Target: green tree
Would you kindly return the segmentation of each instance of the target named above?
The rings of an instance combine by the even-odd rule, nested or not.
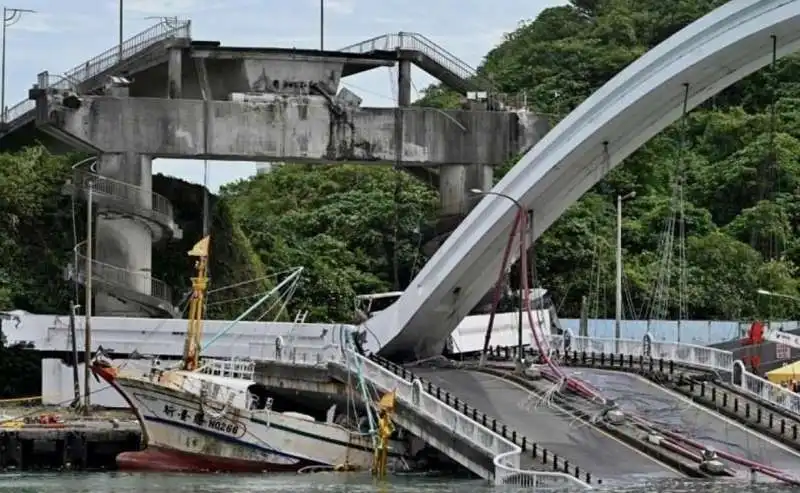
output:
[[[281,272],[291,267],[302,266],[306,269],[292,305],[293,310],[308,310],[315,321],[348,320],[352,318],[354,295],[388,291],[398,286],[403,288],[426,260],[421,250],[421,230],[436,216],[437,194],[425,184],[407,174],[386,167],[343,165],[281,165],[264,174],[224,187],[222,198],[230,203],[234,214],[269,272]]]

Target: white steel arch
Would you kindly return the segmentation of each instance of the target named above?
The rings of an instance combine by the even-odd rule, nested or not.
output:
[[[535,212],[533,234],[536,239],[572,204],[616,165],[681,116],[685,92],[688,83],[688,108],[692,109],[715,94],[771,62],[774,35],[778,58],[800,49],[800,0],[733,0],[694,22],[638,59],[593,94],[536,144],[493,189],[516,199]],[[445,341],[455,327],[491,287],[500,267],[502,250],[509,234],[516,210],[514,204],[503,198],[487,194],[433,256],[398,301],[365,323],[370,333],[366,348],[386,354],[408,352],[419,358],[439,354]]]

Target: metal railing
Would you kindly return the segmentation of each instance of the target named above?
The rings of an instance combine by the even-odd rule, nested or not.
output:
[[[165,20],[139,33],[123,42],[122,51],[122,61],[120,59],[118,46],[113,47],[64,73],[64,77],[51,87],[57,89],[69,89],[73,84],[81,83],[106,71],[123,61],[143,51],[147,48],[157,43],[168,39],[185,38],[191,38],[191,21],[187,20],[176,22]],[[35,109],[35,101],[27,99],[7,109],[4,113],[2,121],[10,123]]]
[[[248,356],[252,358],[264,361],[272,361],[290,364],[300,366],[318,366],[327,365],[328,362],[341,360],[341,349],[339,345],[328,343],[318,345],[320,346],[291,344],[281,345],[274,342],[250,342],[248,349]]]
[[[565,351],[573,351],[590,353],[623,355],[636,357],[640,356],[667,360],[676,363],[718,371],[729,372],[733,371],[734,359],[732,352],[714,348],[703,346],[673,342],[655,341],[650,334],[646,334],[641,340],[629,339],[600,338],[584,336],[576,336],[570,334],[566,335],[549,335],[550,346]]]
[[[494,86],[491,82],[479,76],[476,70],[430,39],[418,33],[406,32],[399,32],[382,35],[343,48],[338,51],[363,54],[375,51],[392,51],[399,50],[418,51],[460,78],[466,81],[475,81],[487,91]]]
[[[442,400],[443,391],[428,381],[424,386],[421,380],[403,368],[377,357],[367,358],[347,348],[343,353],[346,367],[353,372],[360,371],[365,380],[386,391],[396,391],[396,398],[405,404],[428,417],[441,426],[464,438],[477,448],[493,455],[494,485],[512,485],[537,488],[541,490],[571,488],[590,489],[591,476],[586,472],[586,483],[581,478],[581,472],[575,467],[573,475],[558,471],[559,467],[569,469],[569,464],[562,458],[559,466],[559,458],[551,452],[550,459],[554,472],[520,469],[521,454],[532,449],[533,458],[538,453],[543,456],[543,463],[547,463],[547,452],[540,448],[503,426],[501,431],[489,427],[498,427],[497,422],[463,402],[459,403],[457,396],[451,403],[448,392],[446,400]],[[516,443],[518,439],[522,441],[522,445]]]
[[[142,187],[92,173],[87,171],[76,169],[73,175],[72,185],[86,191],[91,185],[93,194],[105,196],[113,199],[122,201],[136,208],[151,213],[152,218],[167,226],[173,224],[173,207],[167,198]]]
[[[350,372],[359,372],[364,379],[384,391],[396,391],[396,398],[428,417],[438,424],[465,438],[475,446],[493,456],[494,472],[494,484],[499,485],[514,485],[541,490],[570,488],[590,489],[591,475],[573,466],[574,475],[554,470],[560,468],[569,469],[569,463],[555,454],[535,445],[483,414],[461,402],[454,395],[452,402],[449,394],[428,382],[423,386],[422,381],[400,366],[374,356],[367,358],[350,349],[342,349],[341,345],[329,344],[322,346],[288,347],[276,347],[274,343],[265,346],[272,348],[260,357],[268,361],[280,361],[298,364],[322,365],[332,362],[342,365]],[[535,459],[541,457],[542,462],[554,468],[552,472],[520,469],[521,454],[529,450]],[[259,358],[255,352],[251,351],[251,357]],[[586,483],[581,478],[583,473],[586,477]],[[522,446],[516,441],[521,440]]]
[[[786,388],[784,388],[757,375],[742,370],[740,387],[745,391],[765,401],[785,409],[793,413],[800,415],[800,395]],[[745,366],[740,363],[743,370]],[[735,378],[733,384],[736,385]]]
[[[253,380],[255,372],[255,361],[247,359],[239,359],[235,358],[230,360],[210,359],[202,359],[201,372],[210,375],[219,376],[237,379]]]
[[[149,272],[136,272],[92,259],[92,279],[113,286],[117,286],[126,290],[133,291],[155,298],[172,306],[172,295],[171,290],[167,284],[160,280],[155,278]],[[84,253],[85,247],[85,241],[75,247],[74,253],[76,265],[71,266],[80,282],[85,282],[85,273],[86,257]]]

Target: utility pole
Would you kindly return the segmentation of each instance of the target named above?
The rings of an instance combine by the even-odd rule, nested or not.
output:
[[[35,13],[35,10],[3,7],[2,26],[2,52],[0,56],[0,126],[4,126],[7,122],[7,111],[5,103],[6,75],[6,42],[7,28],[17,23],[25,13]]]
[[[582,296],[581,302],[580,313],[579,332],[579,336],[584,337],[588,337],[588,305],[586,296]]]
[[[78,355],[76,329],[76,311],[79,305],[76,305],[74,301],[70,301],[70,309],[69,324],[70,332],[73,368],[74,399],[72,405],[73,408],[77,408],[80,404],[81,399],[80,390],[80,385],[78,365]]]
[[[124,0],[119,0],[119,17],[118,26],[119,30],[118,37],[118,61],[122,63],[123,57],[123,32],[124,10]]]
[[[519,229],[519,248],[520,262],[526,254],[525,247],[525,235],[530,234],[531,241],[533,238],[532,223],[533,211],[529,211],[516,199],[506,194],[492,191],[484,191],[480,189],[470,189],[470,193],[479,196],[493,195],[504,198],[513,202],[517,209],[518,225]],[[518,317],[518,348],[517,363],[521,369],[524,357],[523,348],[523,326],[524,302],[526,298],[523,294],[523,276],[527,277],[530,273],[520,270]],[[487,336],[484,351],[490,340],[490,335],[487,331]],[[528,225],[528,214],[530,214],[531,222],[530,226]],[[485,361],[483,355],[481,361]],[[530,232],[526,229],[530,227]],[[530,330],[535,330],[532,326]]]
[[[93,275],[92,271],[93,239],[93,192],[94,180],[87,180],[88,191],[87,192],[87,228],[86,247],[84,280],[85,290],[85,320],[84,337],[85,341],[84,354],[85,369],[84,374],[84,411],[86,415],[90,415],[91,395],[90,389],[91,381],[91,328],[92,306],[92,279]]]
[[[324,0],[320,0],[319,5],[320,10],[319,15],[320,22],[319,26],[320,36],[320,51],[324,51]]]
[[[636,196],[636,192],[634,191],[623,196],[618,194],[617,199],[616,244],[616,296],[615,307],[616,311],[615,316],[615,352],[619,353],[620,349],[621,329],[623,300],[622,297],[622,276],[623,272],[622,259],[622,203],[626,200],[632,199]]]

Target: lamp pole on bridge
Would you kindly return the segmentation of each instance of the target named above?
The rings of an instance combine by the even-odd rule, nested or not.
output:
[[[320,51],[324,51],[324,21],[325,15],[324,17],[325,11],[324,0],[319,0],[319,21],[320,43]]]
[[[524,354],[523,349],[523,326],[524,298],[522,292],[522,275],[528,276],[528,272],[523,272],[520,277],[518,319],[518,363],[522,363]],[[529,211],[516,199],[503,193],[491,191],[485,191],[478,189],[471,189],[470,192],[477,196],[481,196],[492,195],[504,198],[513,202],[517,208],[520,215],[526,215]],[[532,221],[529,230],[530,236],[531,234],[529,247],[534,243]],[[521,231],[520,236],[526,234],[526,231]],[[521,255],[526,252],[520,252]],[[482,355],[481,361],[484,360]],[[532,266],[528,268],[534,268]]]
[[[756,292],[761,295],[772,297],[775,297],[787,299],[797,302],[800,302],[800,297],[798,297],[786,294],[780,293],[771,292],[763,289],[758,289]]]
[[[622,276],[623,272],[622,257],[622,205],[624,201],[635,198],[637,192],[633,191],[625,195],[617,195],[616,243],[616,281],[615,318],[615,351],[618,355],[620,351],[619,343],[621,336],[622,309],[623,305],[622,298]]]
[[[4,127],[7,122],[7,111],[5,105],[6,71],[6,42],[7,28],[19,22],[24,14],[29,13],[35,13],[35,11],[30,9],[23,9],[3,7],[2,26],[2,52],[0,56],[0,127]]]

